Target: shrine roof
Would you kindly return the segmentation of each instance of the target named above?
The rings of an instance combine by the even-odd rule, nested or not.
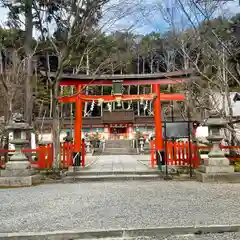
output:
[[[121,74],[111,75],[95,75],[73,74],[62,74],[60,80],[60,85],[75,85],[79,84],[100,85],[111,85],[113,80],[123,80],[123,84],[129,85],[146,84],[171,84],[171,83],[175,84],[185,82],[187,77],[188,79],[193,72],[192,68],[189,70],[170,72],[161,73],[147,74],[125,74],[119,75]],[[56,76],[56,72],[50,72],[48,76],[52,78]],[[46,73],[44,71],[40,71],[42,75],[46,76]]]

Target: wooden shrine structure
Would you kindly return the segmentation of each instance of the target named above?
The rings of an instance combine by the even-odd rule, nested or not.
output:
[[[154,104],[155,139],[155,145],[157,153],[157,160],[159,161],[164,159],[164,148],[162,128],[161,101],[184,101],[184,94],[164,94],[160,92],[161,85],[170,84],[182,84],[190,80],[192,70],[180,71],[164,73],[146,74],[109,75],[94,75],[96,76],[82,75],[62,74],[60,84],[62,86],[76,86],[76,94],[69,96],[59,96],[59,102],[71,103],[75,102],[76,106],[74,128],[74,156],[81,156],[81,142],[82,120],[83,119],[82,114],[83,103],[86,101],[95,101],[99,104],[106,102],[117,102],[118,104],[122,101],[135,100],[135,101],[144,100],[153,100]],[[122,85],[152,85],[152,94],[128,95],[124,95],[122,92]],[[84,90],[86,86],[100,86],[98,85],[113,86],[113,95],[85,95]],[[54,78],[55,73],[50,73],[50,77]]]

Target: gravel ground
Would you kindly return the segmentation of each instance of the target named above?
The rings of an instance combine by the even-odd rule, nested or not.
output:
[[[211,234],[196,236],[190,236],[192,235],[186,236],[188,235],[182,236],[175,236],[164,238],[162,239],[165,240],[239,240],[240,238],[240,233],[225,233],[223,234]],[[140,239],[143,240],[145,239]]]
[[[78,229],[81,230],[131,228],[141,228],[167,226],[173,226],[217,224],[240,224],[240,209],[239,205],[240,193],[240,184],[205,184],[194,182],[169,182],[159,181],[153,182],[131,181],[129,182],[102,182],[71,184],[56,184],[44,185],[28,188],[0,189],[0,232],[35,231],[68,230]],[[206,239],[222,239],[210,237]],[[235,239],[233,238],[221,238],[224,239]],[[200,239],[204,239],[201,235]],[[240,239],[239,235],[236,239]]]
[[[198,236],[188,235],[180,236],[162,237],[161,240],[239,240],[240,238],[240,233],[228,233],[224,234],[211,234]],[[159,240],[159,237],[139,237],[134,240]],[[116,239],[106,238],[101,240],[117,240]],[[122,239],[117,239],[120,240],[128,240],[128,239],[124,238]],[[76,240],[80,240],[82,239],[78,239]],[[94,239],[92,240],[96,240],[98,239]],[[130,239],[129,240],[133,240],[134,239]]]
[[[176,236],[168,237],[164,237],[160,240],[239,240],[240,238],[240,233],[226,233],[224,234],[210,234],[198,236],[188,235]],[[135,240],[159,240],[159,238],[150,238],[140,237]]]

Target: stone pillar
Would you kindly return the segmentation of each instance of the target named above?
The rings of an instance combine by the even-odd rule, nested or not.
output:
[[[10,158],[6,165],[5,169],[0,171],[0,186],[30,186],[34,184],[39,183],[41,179],[40,175],[36,175],[34,169],[31,169],[31,165],[28,158],[27,159],[26,155],[20,150],[25,147],[29,144],[29,140],[26,139],[27,134],[26,133],[32,129],[27,123],[21,122],[15,122],[5,128],[7,131],[13,131],[13,140],[10,141],[10,143],[15,145],[15,152]]]
[[[104,138],[108,140],[109,138],[109,130],[108,125],[104,125]]]
[[[86,141],[86,153],[91,153],[91,144],[88,138],[84,141]]]

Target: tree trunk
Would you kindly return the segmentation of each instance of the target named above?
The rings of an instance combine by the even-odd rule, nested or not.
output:
[[[150,114],[150,116],[153,111],[153,109],[152,102],[153,102],[151,99],[149,106]],[[150,87],[150,93],[152,94],[153,93],[152,84]]]
[[[63,116],[63,109],[64,103],[61,103],[61,107],[60,110],[61,108],[60,113],[61,119]],[[64,92],[64,86],[60,86],[61,91],[60,92],[61,96],[63,96]]]
[[[52,117],[52,113],[53,105],[52,107],[53,99],[53,91],[50,90],[50,102],[49,115],[50,119]],[[47,52],[46,56],[47,66],[47,74],[51,73],[50,72],[50,66],[49,59],[49,55]],[[47,88],[48,90],[49,82],[49,81],[47,81]]]
[[[137,74],[141,73],[140,72],[140,64],[139,53],[139,49],[136,50],[138,51],[137,54],[138,54],[137,57]],[[140,115],[140,104],[138,100],[137,105],[137,111],[139,117]],[[139,96],[139,85],[137,85],[137,93]]]
[[[145,72],[145,57],[143,57],[142,67],[143,69],[143,75]]]
[[[153,72],[153,58],[152,53],[151,51],[151,56],[150,67],[151,75]]]
[[[26,68],[25,89],[25,103],[24,116],[26,121],[30,124],[32,124],[32,114],[33,108],[32,89],[32,82],[31,84],[32,76],[32,53],[33,55],[32,48],[32,43],[33,25],[33,21],[32,6],[33,0],[26,0],[25,3],[25,39],[24,48],[26,56]]]
[[[153,74],[153,60],[152,51],[151,53],[151,64],[150,68],[151,70],[151,74]],[[152,101],[149,101],[149,110],[148,114],[151,115],[150,112],[152,112]],[[150,86],[150,94],[152,94],[152,83]]]
[[[224,104],[226,100],[227,105],[227,109],[225,105],[225,110],[228,109],[227,113],[228,117],[229,124],[228,122],[228,124],[232,130],[230,133],[230,142],[231,146],[237,145],[239,141],[238,141],[235,129],[234,130],[233,117],[233,111],[232,104],[230,96],[230,91],[228,81],[228,76],[226,70],[226,64],[227,66],[226,59],[226,55],[225,50],[223,47],[222,59],[223,57],[222,64],[223,69],[222,73],[223,77],[223,81],[225,88],[224,90],[225,94],[224,98],[227,98],[225,99],[224,100]]]
[[[59,169],[60,165],[60,139],[59,132],[60,134],[59,115],[59,104],[58,100],[59,92],[59,87],[56,81],[52,87],[51,89],[53,93],[52,103],[53,109],[52,113],[53,113],[52,129],[53,145],[53,168],[55,169]]]
[[[50,103],[49,116],[51,119],[53,112],[53,92],[51,88],[50,91]]]
[[[10,96],[6,96],[5,98],[6,106],[5,104],[4,115],[5,121],[4,121],[6,126],[9,125],[10,121],[11,123],[12,115],[12,101],[13,101],[11,97]]]
[[[100,106],[101,112],[101,118],[103,115],[103,102]],[[104,86],[102,84],[101,89],[101,94],[103,97],[104,90]]]
[[[73,103],[70,103],[70,115],[71,129],[71,135],[69,136],[73,137]],[[75,94],[74,93],[74,87],[73,86],[69,87],[71,88],[71,95]]]
[[[89,75],[89,71],[90,67],[89,62],[89,55],[87,51],[86,60],[86,75]],[[88,108],[88,103],[86,100],[84,107],[84,117],[86,117],[86,115]],[[88,86],[86,86],[85,93],[87,96],[88,94]]]
[[[140,103],[138,100],[137,104],[138,110],[137,108],[138,112],[138,116],[140,116]],[[140,87],[141,86],[137,85],[137,95],[141,94],[140,93]]]

